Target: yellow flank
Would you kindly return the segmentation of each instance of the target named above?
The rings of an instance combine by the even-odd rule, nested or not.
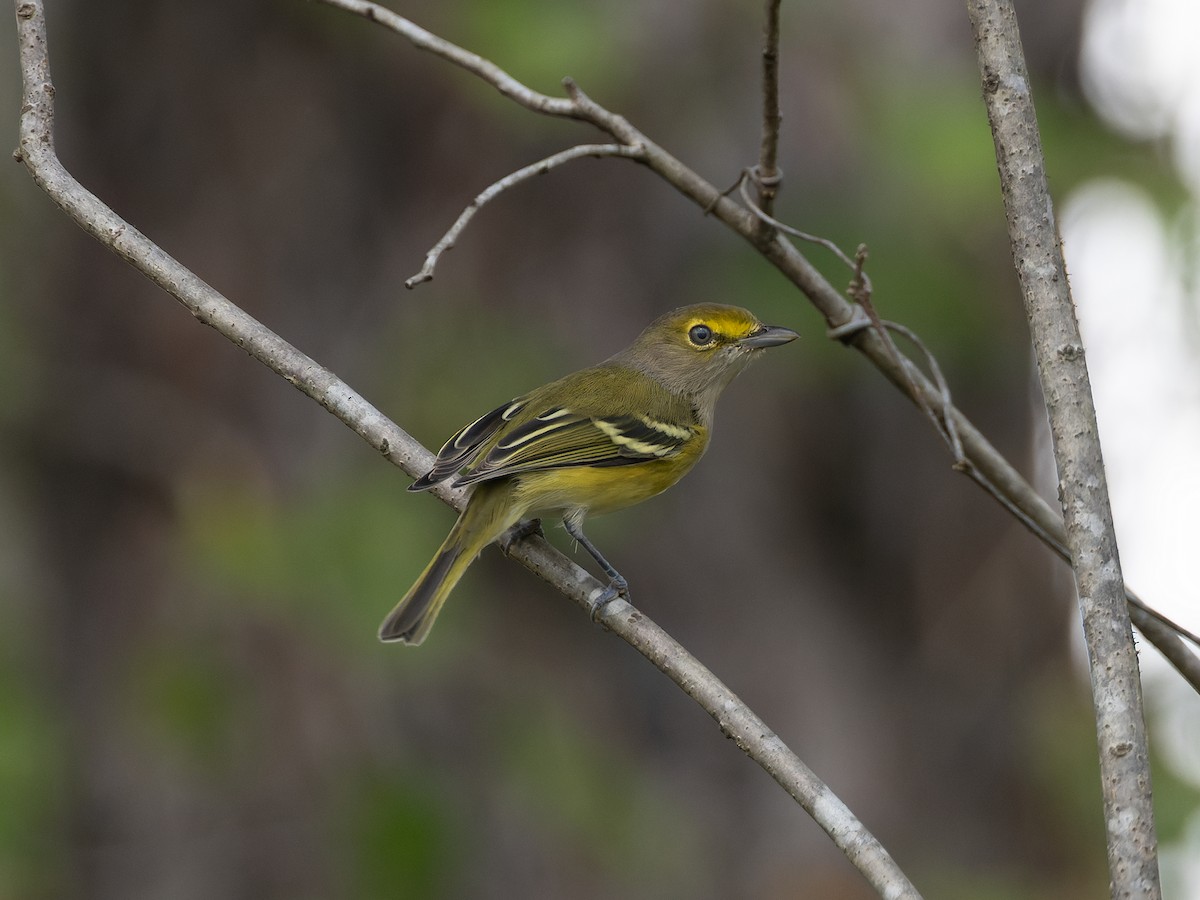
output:
[[[513,500],[528,514],[542,511],[583,509],[595,514],[615,511],[653,497],[675,484],[701,457],[706,447],[708,434],[706,429],[697,428],[695,437],[684,445],[680,452],[671,457],[623,465],[602,467],[568,466],[523,473],[514,478]]]

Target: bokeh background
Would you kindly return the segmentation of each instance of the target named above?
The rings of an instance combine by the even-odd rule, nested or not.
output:
[[[430,284],[406,293],[402,283],[474,194],[513,169],[595,135],[581,125],[539,118],[372,24],[309,0],[56,1],[48,9],[61,157],[84,184],[216,288],[340,375],[429,447],[498,401],[616,351],[661,310],[703,298],[735,302],[804,333],[730,388],[708,458],[681,486],[651,504],[594,522],[590,532],[633,583],[635,600],[740,694],[858,813],[930,899],[1104,897],[1107,878],[1093,729],[1069,572],[961,476],[924,420],[858,356],[828,341],[807,303],[745,245],[642,169],[620,160],[582,160],[518,188],[481,212]],[[453,518],[324,411],[211,331],[69,222],[14,164],[0,171],[0,898],[864,898],[872,893],[812,822],[672,684],[539,581],[490,550],[461,585],[429,642],[417,651],[377,644],[374,629],[438,545]],[[1018,6],[1101,409],[1128,578],[1151,602],[1198,627],[1193,577],[1200,432],[1196,272],[1200,91],[1194,49],[1200,28],[1191,0],[1075,0]],[[783,5],[783,219],[851,247],[866,241],[880,312],[917,330],[939,357],[963,410],[1052,496],[1048,445],[1007,239],[966,14],[961,4],[854,2]],[[760,4],[716,0],[567,3],[552,0],[410,0],[394,8],[551,93],[565,74],[722,186],[758,155]],[[1200,898],[1200,702],[1146,649],[1159,827],[1169,896]],[[11,26],[0,76],[7,139],[14,147],[19,94]],[[839,285],[848,274],[817,248],[810,256]]]

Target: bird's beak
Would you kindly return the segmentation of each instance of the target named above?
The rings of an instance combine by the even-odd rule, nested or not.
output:
[[[790,342],[799,337],[798,333],[785,327],[764,325],[746,337],[736,342],[738,346],[753,349],[764,348],[782,345]]]

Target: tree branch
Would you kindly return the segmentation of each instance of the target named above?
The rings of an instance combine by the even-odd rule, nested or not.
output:
[[[784,234],[775,233],[764,245],[759,214],[741,206],[655,143],[622,117],[591,101],[571,79],[563,79],[568,98],[558,101],[524,87],[500,68],[440,38],[436,38],[396,14],[366,0],[320,0],[326,4],[363,15],[408,38],[415,45],[465,68],[527,108],[547,115],[577,119],[592,124],[628,147],[640,147],[640,161],[679,191],[753,245],[815,305],[834,333],[855,323],[857,307],[817,271]],[[1062,517],[1056,512],[956,407],[946,410],[970,467],[959,467],[962,471],[979,473],[975,483],[990,485],[988,492],[1010,511],[1019,511],[1018,520],[1057,553],[1067,540]],[[920,409],[942,409],[942,391],[905,358],[894,353],[894,344],[874,329],[856,329],[846,343],[861,352]],[[1196,691],[1200,692],[1200,660],[1158,616],[1130,603],[1130,615],[1134,623]]]
[[[433,34],[378,4],[356,0],[322,0],[330,5],[359,15],[378,23],[404,37],[417,48],[430,52],[466,70],[492,85],[502,94],[528,109],[551,116],[579,118],[572,102],[559,98],[553,98],[529,88],[489,61]]]
[[[1069,554],[1072,560],[1088,650],[1098,738],[1113,898],[1157,898],[1161,897],[1149,758],[1136,650],[1125,595],[1088,372],[1055,223],[1036,118],[1012,0],[969,0],[968,5],[997,159],[1013,255],[1023,294],[1051,426]]]
[[[552,155],[514,172],[494,183],[474,198],[447,232],[427,254],[421,270],[404,283],[410,289],[433,278],[437,262],[445,251],[452,249],[458,238],[479,209],[504,191],[532,178],[573,160],[586,156],[600,157],[618,156],[634,159],[640,158],[640,149],[614,144],[590,144],[576,146]]]
[[[779,45],[781,0],[765,0],[763,63],[763,119],[760,146],[760,156],[755,179],[758,186],[758,208],[768,216],[772,215],[774,202],[783,175],[777,165],[777,154],[781,120],[779,108]]]
[[[83,228],[173,296],[195,316],[325,407],[410,476],[428,470],[434,456],[341,380],[222,296],[122,219],[75,180],[56,157],[53,140],[53,88],[50,78],[43,0],[15,0],[23,91],[18,158],[50,198]],[[829,788],[721,681],[641,612],[620,599],[605,606],[600,621],[633,646],[700,704],[716,721],[721,730],[769,774],[813,817],[883,898],[920,900],[919,895],[886,851]],[[528,537],[511,546],[509,554],[588,611],[603,585],[539,537]],[[414,28],[401,31],[421,47],[447,53],[464,67],[498,79],[496,67]],[[465,493],[438,486],[433,492],[460,510]],[[510,96],[528,98],[521,87],[501,80]],[[588,103],[581,93],[569,102],[578,110]],[[346,0],[328,0],[349,10],[361,5]],[[562,110],[562,104],[551,103],[548,108]]]

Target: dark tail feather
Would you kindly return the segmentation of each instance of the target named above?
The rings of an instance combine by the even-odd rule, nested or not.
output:
[[[434,558],[408,593],[382,623],[379,632],[380,640],[387,642],[397,641],[417,646],[423,641],[458,577],[451,581],[449,577],[455,568],[455,562],[462,557],[462,548],[456,545],[443,547]]]
[[[511,524],[508,505],[509,489],[506,484],[485,483],[475,490],[468,505],[437,553],[405,596],[387,617],[379,629],[379,636],[382,641],[418,645],[425,639],[447,598],[477,555]]]

